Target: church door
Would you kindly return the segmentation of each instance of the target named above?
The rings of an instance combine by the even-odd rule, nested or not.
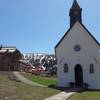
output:
[[[83,71],[81,65],[77,64],[75,67],[75,83],[76,87],[82,87],[83,85]]]

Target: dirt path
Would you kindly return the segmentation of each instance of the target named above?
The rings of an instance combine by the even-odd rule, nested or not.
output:
[[[38,86],[43,87],[47,87],[47,86],[39,84],[35,82],[29,80],[23,76],[18,72],[13,72],[15,76],[16,77],[22,82],[28,84],[32,86]]]

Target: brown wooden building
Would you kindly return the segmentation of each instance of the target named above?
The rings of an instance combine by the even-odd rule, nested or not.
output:
[[[5,47],[1,46],[0,49],[0,71],[19,71],[20,69],[20,62],[19,61],[22,57],[22,56],[19,50],[15,47]]]

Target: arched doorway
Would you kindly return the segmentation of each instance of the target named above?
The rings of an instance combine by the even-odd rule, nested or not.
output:
[[[82,87],[83,85],[83,72],[82,68],[80,64],[77,64],[75,67],[75,83],[76,87]]]

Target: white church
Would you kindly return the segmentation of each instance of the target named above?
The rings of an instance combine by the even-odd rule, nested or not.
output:
[[[60,87],[68,87],[72,86],[81,87],[86,86],[91,89],[100,89],[100,45],[99,43],[88,30],[83,24],[82,21],[82,10],[76,0],[74,0],[71,8],[69,12],[70,20],[70,27],[69,29],[64,35],[55,47],[55,53],[57,58],[57,62],[58,66],[57,73],[58,80],[57,85]]]

